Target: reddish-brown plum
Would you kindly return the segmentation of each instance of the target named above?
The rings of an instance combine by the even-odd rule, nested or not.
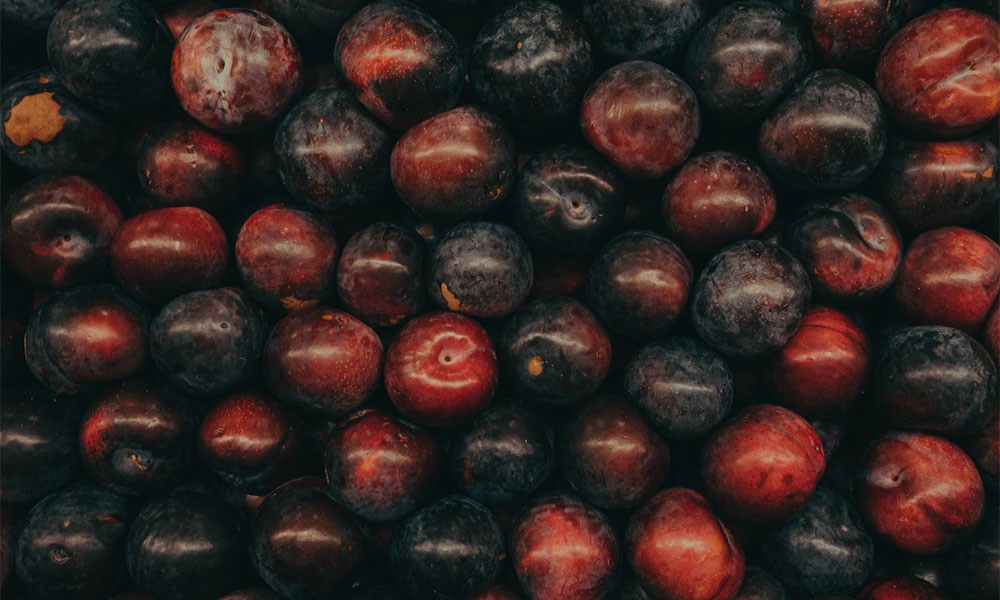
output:
[[[895,223],[884,207],[863,196],[856,194],[847,194],[835,200],[816,202],[799,211],[790,225],[784,238],[784,245],[798,258],[809,273],[816,298],[844,303],[868,300],[882,294],[894,281],[903,258],[903,243]]]
[[[878,536],[906,552],[922,555],[938,554],[951,548],[974,532],[984,510],[984,490],[981,478],[973,462],[961,449],[943,438],[921,433],[891,433],[877,440],[862,458],[858,466],[857,499],[860,512]]]
[[[128,219],[122,224],[111,243],[111,265],[118,279],[129,294],[141,301],[156,304],[164,303],[183,293],[214,287],[222,283],[228,273],[230,261],[227,237],[218,221],[204,210],[193,207],[170,207],[143,212]]]
[[[313,306],[331,298],[334,294],[336,283],[335,273],[338,253],[337,239],[332,226],[312,213],[281,204],[272,204],[253,213],[242,225],[235,242],[235,264],[247,291],[266,308],[292,311]]]
[[[867,336],[857,323],[846,314],[838,310],[822,306],[814,306],[807,311],[799,328],[788,341],[767,363],[764,373],[764,380],[768,390],[775,401],[806,417],[813,417],[845,412],[861,394],[867,384],[872,358],[871,346]]]
[[[4,202],[2,218],[2,256],[10,266],[34,284],[58,288],[67,288],[96,280],[106,268],[112,239],[122,223],[122,212],[111,196],[96,183],[79,176],[46,176],[33,179],[15,190]]]
[[[80,463],[77,439],[81,414],[80,408],[73,399],[53,395],[35,386],[3,391],[4,400],[0,405],[0,419],[3,423],[0,433],[0,461],[5,465],[0,475],[0,501],[7,503],[31,503],[65,486],[76,477],[80,469]],[[10,517],[4,510],[4,521]],[[5,522],[5,536],[9,530]]]
[[[1000,111],[1000,27],[996,20],[982,13],[962,8],[949,8],[928,13],[909,23],[893,35],[882,51],[875,74],[875,83],[891,114],[904,126],[924,135],[954,137],[973,132],[997,116]]]
[[[913,240],[908,247],[893,289],[894,298],[904,317],[912,323],[923,325],[940,325],[954,327],[970,333],[976,333],[985,322],[1000,293],[1000,245],[981,233],[960,227],[943,227],[925,232]]]
[[[437,440],[433,435],[406,422],[389,416],[376,410],[366,410],[354,415],[346,421],[332,434],[325,451],[325,473],[335,498],[354,513],[370,521],[390,521],[405,516],[426,499],[437,478],[441,463],[441,455]]]
[[[805,14],[820,58],[824,64],[854,69],[871,68],[888,36],[894,28],[897,17],[894,3],[884,0],[806,0],[799,5]]]
[[[634,573],[645,588],[656,598],[671,600],[730,600],[736,596],[744,577],[745,563],[743,549],[727,527],[717,517],[706,499],[696,492],[685,488],[670,488],[655,495],[632,515],[625,536],[627,554]]]
[[[531,600],[557,600],[568,598],[579,600],[598,600],[605,597],[617,583],[621,561],[620,545],[610,525],[602,514],[572,496],[559,495],[540,498],[529,504],[514,524],[510,542],[511,561],[522,587]]]
[[[777,207],[775,193],[768,177],[755,163],[738,155],[727,152],[710,152],[691,158],[675,175],[663,193],[661,211],[669,233],[681,246],[692,252],[705,253],[714,251],[732,242],[760,235],[772,223]]]
[[[487,212],[499,206],[510,192],[516,170],[516,158],[513,138],[503,121],[488,111],[472,106],[463,106],[431,117],[411,128],[399,139],[392,151],[390,169],[393,184],[401,199],[418,214],[437,220],[456,221]]]
[[[341,416],[358,408],[372,395],[381,377],[383,354],[382,342],[374,331],[357,318],[343,311],[322,307],[313,307],[291,313],[275,325],[266,344],[263,361],[265,377],[270,388],[278,398],[296,408],[330,418]]]
[[[93,389],[99,384],[119,380],[137,373],[148,363],[148,314],[116,286],[102,284],[77,287],[50,297],[32,315],[26,326],[25,341],[25,355],[28,366],[37,379],[50,389],[62,393],[72,393]]]
[[[416,232],[406,227],[385,223],[374,223],[355,233],[344,246],[337,269],[337,287],[340,300],[351,313],[374,325],[384,327],[397,325],[422,310],[427,299],[424,278],[425,244]]]
[[[681,164],[693,150],[701,129],[701,117],[696,97],[690,87],[678,76],[661,66],[647,61],[631,61],[613,67],[601,75],[586,92],[580,108],[580,125],[584,136],[591,145],[628,177],[642,181],[660,178]]]
[[[257,392],[237,392],[226,397],[211,407],[201,422],[197,439],[198,455],[206,467],[245,493],[265,495],[300,471],[300,454],[305,445],[302,440],[301,418],[267,395]]]
[[[487,408],[491,402],[498,382],[499,370],[496,353],[489,335],[475,320],[452,312],[433,312],[410,320],[399,332],[387,350],[384,371],[385,388],[392,402],[403,415],[421,425],[432,427],[451,427],[464,423]]]
[[[191,116],[209,128],[225,133],[247,133],[279,118],[301,88],[302,59],[295,41],[284,27],[267,14],[245,8],[227,8],[213,11],[191,22],[177,41],[171,61],[171,78],[175,94],[183,109]]]
[[[686,306],[688,295],[693,283],[693,269],[689,260],[671,240],[650,231],[634,230],[619,235],[599,253],[590,265],[586,282],[587,297],[595,311],[610,330],[635,338],[646,340],[661,337],[672,329]]]
[[[871,581],[858,592],[857,600],[947,600],[946,596],[933,585],[921,579],[906,575],[896,575],[894,576],[884,576]]]
[[[665,63],[671,61],[684,49],[704,17],[706,8],[699,0],[584,0],[582,7],[582,17],[597,46],[617,61],[639,59]]]
[[[604,394],[580,409],[568,422],[561,433],[559,458],[562,473],[576,491],[599,507],[615,509],[632,507],[644,501],[661,485],[666,478],[670,460],[667,444],[649,424],[638,409],[621,398]]]

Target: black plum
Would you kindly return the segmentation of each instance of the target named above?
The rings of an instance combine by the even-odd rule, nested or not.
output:
[[[617,60],[643,59],[662,63],[669,62],[684,49],[706,14],[706,3],[701,0],[584,0],[582,7],[583,19],[597,46]]]

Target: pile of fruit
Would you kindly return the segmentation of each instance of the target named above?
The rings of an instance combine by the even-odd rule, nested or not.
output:
[[[0,594],[11,599],[674,600],[997,600],[1000,584],[998,373],[1000,28],[996,0],[648,0],[4,0],[2,6],[2,358],[0,416]]]

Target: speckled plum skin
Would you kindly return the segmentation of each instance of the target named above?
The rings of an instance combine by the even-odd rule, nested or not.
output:
[[[819,57],[824,64],[855,70],[870,69],[877,58],[878,54],[889,35],[897,25],[900,11],[895,4],[886,0],[852,0],[848,2],[840,2],[832,0],[806,0],[801,6],[817,49]]]
[[[680,165],[692,152],[700,134],[701,114],[694,92],[679,76],[661,66],[649,61],[630,61],[612,67],[595,80],[584,96],[580,111],[580,126],[584,136],[592,146],[627,176],[638,181],[647,181],[662,177]]]
[[[914,20],[895,33],[883,49],[875,74],[875,83],[891,114],[904,126],[920,134],[941,137],[956,137],[973,132],[1000,114],[1000,25],[990,16],[965,8],[948,8],[928,13]]]
[[[744,157],[728,152],[709,152],[694,157],[687,161],[671,180],[662,195],[661,210],[670,237],[688,251],[700,253],[712,252],[732,242],[758,236],[771,224],[777,209],[775,193],[769,178],[759,166]]]
[[[303,66],[298,47],[286,29],[271,17],[258,11],[241,8],[227,8],[213,11],[191,22],[177,41],[171,61],[171,79],[175,94],[183,109],[202,124],[219,132],[232,134],[247,133],[277,119],[300,91]]]
[[[393,186],[403,201],[418,214],[440,221],[458,221],[487,212],[500,206],[510,192],[517,168],[514,140],[503,121],[491,112],[474,106],[462,106],[431,117],[409,129],[398,141],[392,151],[390,169]]]
[[[800,263],[784,249],[766,242],[750,240],[732,244],[714,256],[705,267],[695,286],[691,302],[692,321],[701,338],[725,354],[743,358],[759,357],[775,351],[785,344],[799,326],[810,301],[811,291],[808,275]]]
[[[785,524],[767,534],[762,544],[763,553],[773,573],[791,592],[808,596],[820,594],[848,594],[860,587],[867,579],[874,560],[874,545],[862,519],[849,501],[827,488],[821,486],[817,489],[801,511]]]
[[[391,132],[361,107],[351,93],[344,89],[328,88],[318,90],[306,96],[293,106],[276,131],[274,142],[275,159],[283,185],[297,199],[316,209],[326,211],[373,206],[389,185],[389,159],[392,148]]]
[[[802,209],[795,215],[784,236],[783,243],[801,262],[810,275],[813,291],[817,299],[838,303],[856,303],[869,300],[880,295],[890,287],[898,274],[903,258],[903,241],[894,220],[883,206],[860,194],[847,194],[833,200],[816,202]]]
[[[622,559],[619,543],[611,526],[601,513],[570,495],[556,495],[535,499],[521,514],[514,525],[510,541],[511,560],[522,587],[531,600],[557,600],[569,597],[581,600],[598,600],[605,597],[617,582]]]
[[[432,17],[408,2],[392,0],[370,4],[357,11],[344,25],[337,36],[335,60],[349,85],[363,105],[373,114],[394,129],[404,130],[435,114],[454,107],[461,92],[465,71],[455,38]]]
[[[687,44],[705,16],[705,3],[699,0],[584,0],[582,7],[582,15],[584,22],[596,45],[616,60],[648,60],[660,63],[671,62]]]
[[[383,354],[382,342],[374,331],[354,316],[339,310],[318,306],[300,310],[287,315],[274,326],[266,343],[263,361],[264,373],[268,386],[281,400],[298,409],[328,417],[338,417],[357,409],[372,395],[381,377]]]
[[[381,522],[395,520],[408,514],[426,499],[437,478],[441,465],[441,453],[436,437],[430,433],[404,421],[393,418],[376,410],[366,410],[349,417],[331,436],[325,451],[325,468],[326,478],[337,501],[356,514],[370,521]]]
[[[886,145],[886,121],[878,94],[860,78],[835,69],[826,69],[814,72],[800,82],[762,124],[759,137],[759,152],[765,164],[779,181],[797,190],[811,192],[826,192],[850,189],[862,183],[873,171],[881,159]]]
[[[687,51],[685,69],[687,77],[707,112],[728,122],[745,123],[758,121],[812,68],[812,50],[808,35],[792,15],[775,4],[752,0],[735,2],[718,12],[694,37]]]
[[[626,552],[633,571],[645,589],[650,590],[653,597],[674,600],[733,600],[744,578],[745,562],[743,549],[725,524],[718,519],[707,500],[694,490],[674,487],[659,492],[634,513],[625,532]]]
[[[1000,245],[988,237],[975,231],[959,227],[943,227],[925,232],[910,242],[893,288],[893,296],[904,317],[911,323],[954,327],[970,333],[976,333],[985,322],[1000,293]]]
[[[885,419],[894,427],[911,430],[935,431],[945,435],[963,436],[975,433],[982,429],[997,405],[997,369],[984,347],[969,335],[953,328],[923,326],[900,329],[881,344],[869,392],[875,404]]]
[[[882,437],[871,446],[858,464],[857,501],[860,512],[878,536],[903,551],[920,555],[934,555],[950,549],[973,533],[984,512],[984,486],[974,463],[961,449],[943,438],[923,433],[893,433]]]
[[[562,6],[542,0],[524,0],[511,5],[481,27],[470,60],[470,82],[481,99],[513,127],[525,129],[544,129],[557,125],[567,125],[575,118],[578,105],[590,78],[592,66],[591,45],[583,25]]]
[[[722,358],[700,340],[686,337],[672,337],[665,340],[644,346],[635,353],[626,367],[625,386],[629,399],[640,407],[660,433],[668,439],[689,440],[702,437],[721,423],[733,406],[733,376],[729,366]]]

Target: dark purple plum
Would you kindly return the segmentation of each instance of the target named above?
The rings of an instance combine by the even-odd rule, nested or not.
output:
[[[753,0],[740,1],[729,5],[717,13],[695,36],[687,50],[686,73],[696,94],[708,112],[728,122],[749,123],[759,120],[811,70],[812,49],[808,36],[793,15],[772,3]]]
[[[427,286],[429,296],[437,306],[478,318],[498,318],[508,315],[522,305],[529,295],[533,277],[533,264],[530,252],[522,239],[511,228],[497,223],[482,221],[469,221],[455,227],[444,234],[434,247],[429,262]]]
[[[325,56],[332,55],[336,39],[330,32],[337,32],[354,12],[366,3],[362,0],[252,0],[249,4],[254,8],[271,15],[288,29],[298,43]]]
[[[47,54],[53,69],[68,90],[91,105],[111,114],[137,114],[150,112],[170,95],[170,64],[174,40],[158,11],[144,0],[71,0],[62,6],[50,24],[47,36]]]
[[[389,187],[389,164],[393,141],[389,130],[362,108],[347,89],[330,88],[314,91],[294,105],[275,132],[274,147],[275,159],[283,183],[293,197],[317,209],[327,211],[374,206]]]
[[[124,577],[125,544],[130,514],[125,498],[101,488],[85,486],[51,494],[33,507],[18,541],[16,564],[18,579],[32,598],[96,600],[107,598]]]
[[[394,531],[389,552],[390,563],[397,579],[411,597],[438,600],[464,600],[470,596],[484,591],[497,581],[506,555],[503,533],[496,519],[490,511],[474,500],[458,496],[447,496],[416,512]]]
[[[694,326],[701,338],[724,354],[742,358],[758,357],[775,351],[782,347],[797,329],[809,305],[811,290],[808,274],[799,262],[785,250],[773,244],[750,239],[730,245],[714,256],[704,268],[692,294],[691,311]]]
[[[562,6],[543,0],[523,0],[507,7],[483,25],[475,42],[470,60],[470,82],[481,99],[514,127],[525,129],[548,129],[554,126],[566,126],[572,123],[591,74],[592,64],[591,45],[582,23]]]
[[[1000,526],[995,512],[991,514],[989,510],[973,537],[951,554],[948,562],[950,581],[955,590],[956,596],[970,600],[993,600],[1000,592],[1000,532]]]
[[[705,2],[701,0],[584,0],[582,7],[583,20],[595,43],[600,49],[616,60],[649,60],[661,63],[670,62],[685,48],[704,17],[706,10]]]
[[[514,226],[531,246],[547,253],[562,255],[577,255],[589,253],[601,247],[623,224],[627,207],[624,190],[624,183],[619,173],[592,149],[581,146],[562,145],[545,149],[532,155],[519,172],[511,198],[511,208]]]
[[[498,345],[502,366],[511,384],[532,400],[562,406],[581,403],[596,392],[603,384],[611,365],[611,342],[599,320],[576,299],[554,296],[532,301],[510,316],[505,323]]]
[[[9,27],[12,31],[16,31],[32,39],[43,39],[52,20],[60,7],[67,0],[9,0],[4,2],[0,11],[4,25],[5,30]]]
[[[886,145],[886,119],[877,93],[861,79],[840,70],[827,69],[814,72],[800,82],[790,94],[770,114],[761,127],[759,138],[759,151],[762,159],[777,180],[797,190],[809,192],[824,192],[848,190],[862,183],[873,171],[881,159]]]

